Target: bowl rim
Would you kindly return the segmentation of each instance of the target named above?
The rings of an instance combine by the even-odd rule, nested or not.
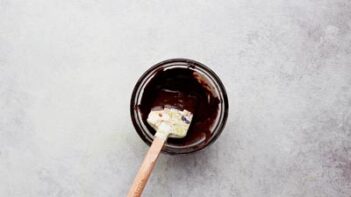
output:
[[[197,61],[191,59],[185,58],[172,58],[160,62],[152,66],[148,69],[140,76],[133,89],[130,101],[130,114],[133,125],[140,138],[149,146],[151,145],[153,139],[152,135],[145,131],[140,122],[138,112],[138,98],[141,99],[143,91],[141,89],[149,80],[153,76],[152,73],[156,72],[160,69],[163,69],[162,66],[176,66],[173,64],[182,63],[186,65],[191,68],[200,68],[212,81],[216,86],[217,91],[220,93],[222,101],[221,111],[220,118],[214,129],[214,133],[205,145],[198,147],[194,147],[187,151],[183,151],[186,149],[189,149],[189,147],[181,147],[177,148],[170,146],[166,144],[166,148],[162,148],[162,152],[170,154],[186,154],[196,152],[203,149],[216,141],[222,132],[226,124],[228,116],[229,106],[227,95],[225,88],[222,82],[216,73],[211,69],[205,65]]]

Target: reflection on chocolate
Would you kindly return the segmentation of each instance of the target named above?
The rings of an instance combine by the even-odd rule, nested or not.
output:
[[[187,135],[184,139],[168,139],[167,143],[171,145],[183,146],[190,145],[206,145],[207,141],[213,133],[213,125],[216,125],[219,117],[220,101],[214,91],[210,84],[206,83],[206,79],[201,79],[201,76],[191,67],[186,68],[171,68],[164,70],[162,69],[158,70],[148,83],[144,89],[139,109],[142,115],[143,122],[146,122],[147,117],[152,108],[169,107],[179,108],[180,110],[185,109],[192,112],[194,116]],[[147,125],[150,130],[155,131],[148,125]]]

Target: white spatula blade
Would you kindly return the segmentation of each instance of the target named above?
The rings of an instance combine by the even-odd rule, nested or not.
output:
[[[151,127],[153,127],[156,131],[156,135],[158,136],[176,138],[181,138],[185,137],[189,128],[193,115],[192,113],[186,110],[180,110],[172,108],[165,108],[161,110],[152,110],[149,114],[147,121]]]

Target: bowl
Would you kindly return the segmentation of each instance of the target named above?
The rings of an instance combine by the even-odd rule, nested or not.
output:
[[[162,61],[153,66],[142,75],[137,82],[133,90],[131,98],[130,107],[131,118],[134,126],[139,136],[147,145],[151,145],[155,132],[153,128],[149,126],[146,120],[148,115],[152,108],[156,106],[172,107],[187,110],[193,112],[194,116],[186,137],[182,139],[168,139],[162,151],[171,154],[183,154],[195,152],[207,147],[215,141],[221,134],[225,126],[228,115],[228,100],[226,91],[223,84],[220,79],[210,68],[199,62],[190,59],[179,58]]]

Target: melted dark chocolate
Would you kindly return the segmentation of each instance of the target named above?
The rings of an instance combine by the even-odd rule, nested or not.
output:
[[[220,101],[210,90],[208,84],[199,81],[195,71],[189,67],[190,68],[173,68],[165,70],[159,70],[145,87],[142,98],[140,108],[139,108],[142,114],[143,121],[146,122],[147,117],[152,108],[167,107],[173,107],[181,110],[185,109],[193,113],[193,119],[186,137],[182,139],[175,139],[169,138],[167,143],[171,145],[177,145],[184,146],[192,144],[206,144],[207,140],[211,137],[213,129],[212,126],[216,124],[220,106]],[[148,124],[149,129],[155,132]]]

